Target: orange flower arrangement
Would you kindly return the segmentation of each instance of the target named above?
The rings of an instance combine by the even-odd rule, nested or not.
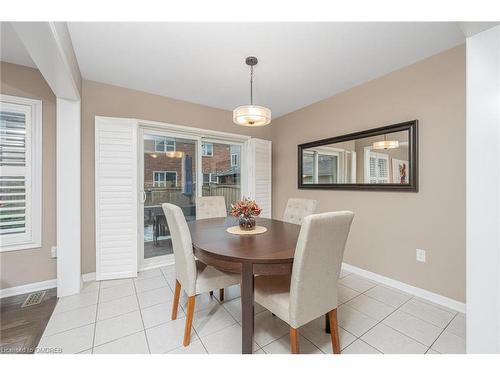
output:
[[[259,216],[262,210],[255,201],[244,197],[244,198],[231,205],[231,210],[230,214],[235,217],[243,216],[246,217]]]

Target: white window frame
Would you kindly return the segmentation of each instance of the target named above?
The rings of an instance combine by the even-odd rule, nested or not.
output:
[[[153,171],[153,186],[156,187],[166,187],[166,182],[167,182],[166,178],[166,174],[168,173],[175,174],[175,187],[178,187],[178,175],[176,171]],[[155,175],[158,173],[163,173],[165,176],[165,186],[157,186],[156,184]]]
[[[206,183],[204,177],[206,175],[208,175],[208,183],[211,184],[218,184],[218,177],[216,173],[203,173],[203,184],[205,184]],[[214,182],[213,177],[215,177],[215,181]]]
[[[175,139],[168,138],[164,138],[163,143],[163,147],[158,147],[159,145],[160,139],[159,141],[156,137],[154,141],[155,143],[155,152],[175,152],[176,150],[176,143]],[[167,143],[167,141],[169,141],[173,143],[173,149],[169,149]]]
[[[238,158],[239,158],[239,154],[235,153],[232,153],[231,156],[231,167],[237,166],[239,161]],[[233,158],[235,158],[235,161],[233,161]]]
[[[202,156],[205,157],[213,157],[213,143],[203,142],[202,145]],[[206,146],[211,146],[210,148],[210,152],[208,152],[208,147]]]
[[[2,174],[9,175],[25,175],[26,199],[25,219],[26,225],[26,233],[0,236],[1,243],[0,252],[39,248],[41,247],[42,217],[42,115],[42,101],[38,100],[6,95],[0,95],[0,110],[11,110],[23,111],[26,115],[26,142],[25,167],[2,167]],[[21,169],[25,169],[24,173]]]

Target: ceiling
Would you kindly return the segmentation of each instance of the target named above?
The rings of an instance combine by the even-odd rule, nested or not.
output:
[[[249,102],[249,70],[243,61],[247,55],[258,56],[259,62],[255,70],[254,102],[271,108],[274,118],[293,111],[462,43],[466,39],[458,22],[429,23],[238,23],[109,23],[67,23],[78,61],[84,79],[107,83],[228,110]],[[9,26],[5,39],[2,31],[2,60],[28,65],[33,64],[26,51],[19,51],[19,44],[11,41],[13,30]]]

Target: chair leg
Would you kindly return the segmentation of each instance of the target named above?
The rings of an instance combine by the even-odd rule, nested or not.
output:
[[[213,295],[213,291],[210,291],[209,293],[212,298]]]
[[[336,354],[340,354],[340,350],[339,333],[337,317],[337,309],[335,309],[329,312],[329,314],[330,330],[331,328],[330,334],[331,336],[333,353]]]
[[[188,299],[187,312],[187,316],[185,326],[184,338],[183,345],[187,347],[190,343],[191,330],[192,326],[194,312],[195,302],[195,296],[189,296]]]
[[[172,320],[176,320],[177,316],[179,301],[181,289],[181,285],[177,279],[176,282],[174,297],[173,301],[172,310],[171,316]]]
[[[290,327],[290,336],[291,350],[292,354],[299,354],[299,339],[298,330],[299,329]]]
[[[224,299],[224,288],[220,288],[222,289],[219,289],[219,299],[221,303]]]

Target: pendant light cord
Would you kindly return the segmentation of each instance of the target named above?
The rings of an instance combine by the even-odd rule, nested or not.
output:
[[[250,81],[250,94],[251,98],[250,102],[252,106],[253,104],[253,84],[254,72],[253,65],[249,68],[251,68]]]

